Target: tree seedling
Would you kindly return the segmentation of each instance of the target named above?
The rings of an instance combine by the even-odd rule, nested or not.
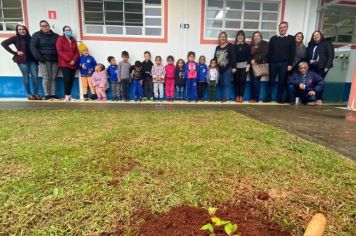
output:
[[[237,224],[233,224],[229,221],[223,220],[216,216],[215,215],[217,208],[213,208],[211,207],[209,208],[208,209],[209,214],[211,217],[211,223],[206,224],[201,227],[201,230],[207,231],[209,232],[209,236],[216,236],[214,227],[222,227],[224,228],[224,232],[229,236],[238,236],[237,232],[236,234],[238,228]]]

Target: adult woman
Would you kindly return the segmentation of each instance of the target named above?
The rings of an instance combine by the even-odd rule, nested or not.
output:
[[[58,65],[61,70],[63,77],[65,97],[65,101],[67,102],[71,101],[71,92],[76,71],[78,59],[79,59],[79,53],[76,41],[73,37],[72,29],[68,26],[63,26],[63,35],[58,38],[56,45],[57,50],[58,54]]]
[[[58,35],[51,30],[48,22],[44,20],[41,20],[40,23],[41,30],[33,34],[30,47],[32,53],[35,58],[39,63],[39,68],[43,77],[42,84],[45,95],[45,100],[59,99],[56,95],[56,79],[58,71],[58,65],[57,63],[58,57],[55,45]]]
[[[235,57],[236,65],[236,72],[234,75],[234,85],[236,100],[236,102],[243,102],[244,93],[245,91],[247,74],[249,70],[250,66],[251,49],[250,45],[245,42],[245,34],[243,30],[241,30],[237,32],[235,40],[236,44],[234,45],[235,47],[235,53],[236,59]]]
[[[262,35],[259,31],[255,31],[252,36],[251,47],[251,63],[252,67],[254,65],[263,64],[268,62],[268,42],[264,41]],[[250,102],[257,102],[259,101],[260,91],[260,84],[261,76],[257,77],[254,76],[254,73],[252,68],[250,71],[251,91]]]
[[[231,87],[231,83],[233,75],[236,72],[235,55],[234,47],[228,42],[228,38],[226,32],[221,32],[218,37],[219,44],[216,48],[214,55],[214,57],[217,61],[219,70],[219,83],[223,90],[222,95],[222,102],[224,102],[228,101]]]
[[[310,42],[308,43],[307,52],[307,59],[310,65],[310,70],[315,72],[320,75],[324,80],[329,70],[333,67],[334,51],[333,44],[329,41],[324,39],[323,34],[319,31],[315,31],[312,35]],[[317,97],[317,104],[322,104],[322,91]]]
[[[27,98],[30,100],[41,100],[41,98],[38,94],[38,67],[37,63],[30,50],[31,37],[28,30],[26,26],[20,24],[16,26],[16,35],[4,40],[1,44],[9,53],[13,54],[13,60],[18,66],[22,74],[24,86],[26,90],[27,94]],[[31,92],[30,79],[31,74],[33,93]],[[9,45],[14,45],[17,51],[12,50]]]
[[[302,32],[298,32],[295,36],[296,50],[295,57],[293,63],[293,70],[294,72],[298,72],[298,67],[299,63],[306,60],[306,48],[303,42],[304,38],[304,36]]]

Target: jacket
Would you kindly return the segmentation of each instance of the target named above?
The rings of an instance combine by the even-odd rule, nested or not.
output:
[[[207,76],[207,80],[208,84],[212,81],[211,79],[212,75],[211,77],[211,71],[214,69],[210,68],[208,70]],[[216,84],[220,83],[219,82],[219,73],[220,75],[219,70],[218,68],[215,68],[217,72],[216,77]]]
[[[165,73],[166,80],[167,78],[171,79],[174,79],[175,75],[174,76],[175,70],[175,66],[173,65],[166,65],[165,68],[166,75]]]
[[[4,48],[6,50],[10,53],[13,54],[13,58],[12,58],[14,62],[20,64],[24,64],[28,62],[35,61],[35,60],[30,50],[30,41],[27,41],[25,37],[23,37],[13,36],[3,41],[1,44]],[[25,54],[21,55],[18,55],[16,51],[13,51],[10,47],[10,45],[14,45],[17,51],[21,51]],[[31,38],[28,39],[31,40]]]
[[[87,55],[89,56],[81,56],[79,59],[78,66],[80,70],[81,75],[84,76],[91,76],[93,73],[97,64],[93,56]],[[86,69],[82,69],[83,65],[85,65]]]
[[[152,79],[152,75],[151,73],[153,65],[152,61],[147,61],[149,62],[143,61],[142,64],[143,74],[144,72],[143,77],[144,80],[151,79]]]
[[[198,65],[199,67],[198,63],[194,62],[189,62],[188,60],[184,66],[184,75],[186,79],[196,79],[198,75]],[[188,65],[191,64],[192,66]]]
[[[327,40],[326,40],[319,42],[319,53],[318,68],[321,69],[329,68],[329,69],[333,67],[334,54],[334,50],[333,46],[331,42]],[[307,49],[307,58],[309,63],[311,59],[312,59],[314,47],[318,45],[313,42],[309,42]]]
[[[51,31],[47,34],[46,34],[41,31],[37,31],[39,32],[34,33],[32,37],[30,46],[31,52],[35,59],[40,62],[50,61],[51,62],[57,62],[58,60],[58,56],[56,46],[56,42],[59,35]]]
[[[235,59],[236,63],[245,62],[247,62],[247,64],[250,64],[251,56],[251,48],[249,44],[245,43],[241,44],[236,44],[234,45],[235,55]]]
[[[185,86],[185,82],[184,71],[183,67],[182,69],[178,67],[176,67],[175,72],[175,85],[178,86]]]
[[[294,85],[297,86],[301,83],[304,83],[306,87],[305,90],[306,91],[312,91],[319,92],[323,91],[324,83],[324,81],[321,76],[320,77],[317,73],[310,71],[308,71],[306,75],[305,81],[303,82],[303,78],[302,74],[295,72],[289,77],[289,83]]]
[[[57,51],[58,55],[58,66],[64,68],[76,69],[77,68],[77,64],[79,57],[79,52],[77,44],[74,38],[70,38],[70,43],[67,39],[66,36],[62,35],[63,36],[58,37],[56,44]],[[76,63],[73,65],[68,64],[72,61]]]
[[[118,65],[112,65],[108,66],[106,70],[109,78],[110,82],[120,82],[120,80],[118,76],[118,75],[120,72],[119,73],[119,69]]]
[[[222,73],[232,68],[236,68],[236,63],[235,59],[236,59],[235,53],[235,49],[233,45],[229,43],[223,48],[221,48],[220,45],[217,46],[215,50],[214,57],[217,61],[219,69]]]
[[[208,72],[208,68],[207,65],[203,64],[199,64],[198,67],[197,82],[203,82],[203,83],[207,82],[207,81],[206,77]]]
[[[153,78],[153,82],[156,83],[164,83],[165,73],[165,69],[163,65],[153,65],[151,73]]]
[[[92,82],[94,87],[106,88],[108,87],[108,83],[106,71],[97,72],[95,71],[92,76]]]
[[[262,41],[256,45],[251,45],[251,60],[256,60],[254,61],[258,64],[263,64],[268,62],[268,55],[269,49],[268,42],[267,42],[263,40],[264,41]]]

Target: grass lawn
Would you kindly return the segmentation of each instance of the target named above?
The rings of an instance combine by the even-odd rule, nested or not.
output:
[[[57,111],[0,111],[0,234],[34,235],[65,234],[94,235],[103,232],[115,232],[120,221],[127,235],[135,234],[140,220],[130,220],[137,210],[144,209],[154,212],[167,211],[171,208],[185,204],[195,206],[209,206],[219,203],[234,201],[239,198],[252,198],[260,191],[266,191],[272,196],[272,200],[259,203],[269,214],[272,219],[300,236],[306,223],[315,212],[323,212],[328,218],[327,235],[356,235],[355,206],[356,167],[353,162],[328,149],[231,111]]]

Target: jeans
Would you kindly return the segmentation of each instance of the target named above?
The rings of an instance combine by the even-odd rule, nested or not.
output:
[[[121,98],[122,93],[121,92],[121,82],[116,81],[112,81],[111,83],[112,99],[115,100],[120,100]]]
[[[186,96],[188,101],[195,101],[197,98],[197,84],[196,79],[191,79],[187,78],[186,81]]]
[[[31,91],[30,82],[30,74],[31,76],[32,81],[33,93],[34,95],[38,95],[38,67],[36,63],[34,62],[30,62],[26,64],[18,64],[18,66],[22,74],[23,78],[23,83],[28,96],[32,95]]]
[[[320,69],[319,70],[318,65],[310,65],[310,70],[316,73],[324,79],[325,79],[326,76],[328,72],[325,72],[324,69]],[[318,93],[316,97],[317,97],[317,100],[322,100],[323,91],[319,92],[321,93]]]
[[[223,90],[222,91],[222,100],[229,100],[229,95],[231,87],[231,83],[233,75],[232,73],[232,69],[229,69],[225,71],[221,71],[220,74],[219,79],[219,83]]]
[[[290,100],[291,103],[295,102],[295,99],[297,96],[300,97],[301,103],[305,104],[310,102],[314,102],[316,101],[319,94],[317,91],[315,96],[310,96],[308,95],[309,91],[305,90],[300,90],[297,85],[292,84],[288,84],[288,88]]]
[[[185,86],[176,86],[176,97],[177,99],[181,99],[181,101],[184,97]]]
[[[235,75],[234,73],[234,84],[235,96],[238,97],[244,97],[245,90],[246,86],[246,81],[247,75],[246,68],[238,68],[236,71]]]
[[[128,100],[129,99],[130,85],[130,79],[126,78],[128,79],[121,79],[122,91],[121,90],[122,94],[122,98],[125,100]]]
[[[60,68],[61,70],[63,75],[63,79],[64,89],[65,95],[71,95],[71,91],[73,86],[74,79],[75,77],[76,69],[66,68],[62,67]]]
[[[277,102],[284,102],[284,94],[288,69],[288,62],[283,62],[281,63],[270,63],[269,66],[269,80],[267,88],[267,92],[266,101],[269,102],[272,100],[272,94],[273,88],[276,82],[276,78],[278,74],[278,87],[276,97]]]
[[[250,77],[250,82],[251,86],[250,93],[250,100],[254,101],[259,102],[260,94],[260,83],[261,77],[255,77],[254,74],[253,70],[251,69],[249,73]]]
[[[58,72],[58,66],[57,62],[52,62],[46,61],[48,62],[40,62],[39,64],[39,68],[42,74],[43,79],[42,81],[42,85],[44,90],[45,96],[52,96],[56,95],[56,80]]]

